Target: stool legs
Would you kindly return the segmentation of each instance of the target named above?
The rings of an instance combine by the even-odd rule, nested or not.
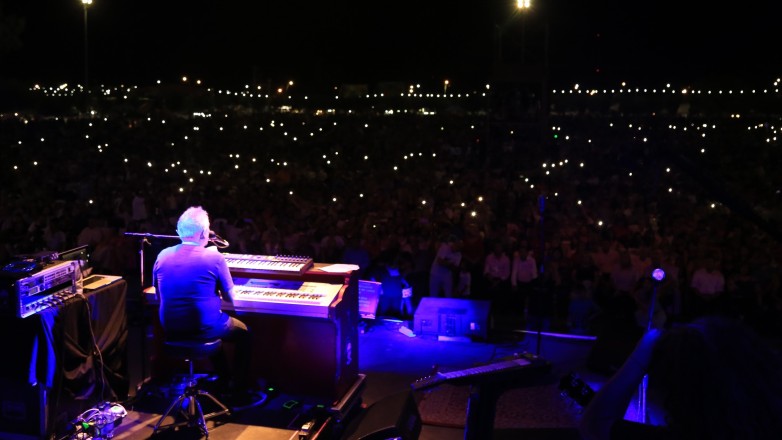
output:
[[[161,430],[183,426],[197,426],[203,435],[208,438],[209,434],[206,425],[206,420],[223,415],[230,414],[230,410],[220,401],[208,392],[198,389],[196,380],[193,371],[193,362],[189,359],[185,359],[189,364],[190,373],[186,387],[182,395],[178,396],[176,400],[171,404],[155,425],[153,435]],[[206,397],[216,404],[217,410],[205,415],[198,399],[200,397]],[[184,420],[180,422],[173,422],[169,424],[161,426],[165,418],[169,416],[175,417],[174,412],[176,410],[183,416]],[[186,404],[187,410],[183,409]]]

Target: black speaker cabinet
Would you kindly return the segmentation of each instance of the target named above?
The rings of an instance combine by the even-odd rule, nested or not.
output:
[[[391,439],[416,440],[420,434],[421,428],[421,419],[411,391],[406,390],[381,399],[370,406],[345,430],[342,440],[382,440]]]

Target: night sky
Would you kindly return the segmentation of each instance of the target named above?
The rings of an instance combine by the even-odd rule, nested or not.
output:
[[[782,26],[778,25],[781,7],[770,1],[744,1],[730,8],[719,2],[691,1],[622,2],[613,0],[533,0],[534,9],[523,18],[515,12],[513,0],[397,0],[390,2],[343,0],[311,1],[149,0],[94,0],[88,14],[90,82],[145,83],[156,79],[173,80],[185,75],[213,83],[239,84],[290,79],[306,82],[441,81],[447,77],[454,83],[482,83],[488,80],[500,46],[506,62],[517,62],[523,46],[527,64],[543,63],[545,24],[549,24],[549,54],[552,85],[580,82],[610,83],[622,80],[699,82],[757,80],[766,83],[782,74]],[[3,55],[0,77],[40,82],[79,82],[83,77],[84,18],[81,0],[3,0],[4,14],[25,18],[22,48]],[[502,27],[501,43],[496,39]]]

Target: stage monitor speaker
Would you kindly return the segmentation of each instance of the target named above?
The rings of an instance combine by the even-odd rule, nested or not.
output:
[[[414,333],[421,335],[431,335],[455,337],[472,337],[486,340],[488,334],[490,305],[490,301],[453,298],[423,297],[420,302],[414,314]]]
[[[411,390],[405,390],[381,399],[370,406],[348,426],[340,440],[384,440],[391,439],[416,440],[420,434],[422,422]]]

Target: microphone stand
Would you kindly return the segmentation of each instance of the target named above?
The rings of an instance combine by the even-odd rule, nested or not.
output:
[[[145,273],[144,246],[152,243],[148,239],[152,238],[165,239],[179,239],[179,236],[173,235],[160,235],[148,233],[126,232],[123,235],[128,236],[139,237],[140,281],[140,292],[142,307],[142,319],[144,314],[143,312],[144,306],[143,295],[145,280]],[[147,360],[146,337],[146,328],[144,327],[141,339],[142,361],[142,381],[140,386],[147,382],[147,369],[146,364]],[[141,323],[145,322],[143,318]]]
[[[537,284],[541,290],[546,288],[544,276],[545,276],[545,251],[546,247],[545,238],[544,220],[545,202],[545,197],[542,193],[538,198],[538,205],[540,217],[539,221],[540,235],[540,257],[538,280]],[[536,346],[536,354],[539,356],[541,352],[542,334],[542,329],[544,317],[540,316],[538,322],[538,326]],[[550,292],[543,293],[538,290],[537,295],[543,294],[548,295]],[[527,301],[531,301],[529,297]]]
[[[649,306],[648,320],[646,329],[647,333],[652,329],[653,319],[658,287],[664,278],[664,272],[660,269],[654,269],[652,276],[653,288]],[[638,406],[639,410],[639,416],[641,423],[646,423],[647,419],[647,401],[648,379],[648,374],[645,374],[639,388]],[[663,274],[659,279],[657,278],[658,274]]]
[[[145,264],[144,257],[144,244],[150,244],[147,238],[174,239],[180,239],[180,237],[176,235],[160,235],[148,233],[125,232],[124,235],[127,236],[131,236],[140,237],[140,245],[139,249],[140,263],[140,287],[143,292],[144,286],[144,272],[145,274],[144,265]]]

